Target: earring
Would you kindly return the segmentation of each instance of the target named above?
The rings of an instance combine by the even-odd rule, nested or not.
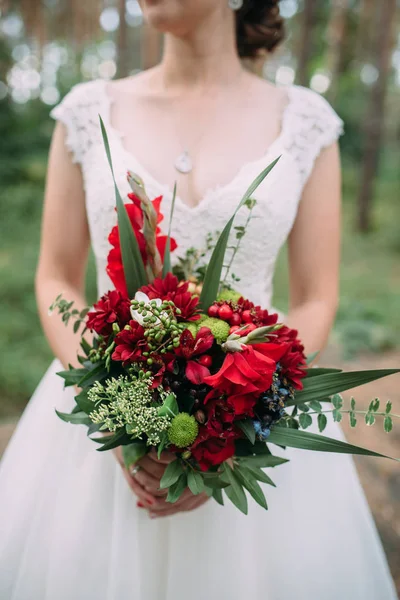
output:
[[[236,11],[241,9],[243,6],[243,0],[229,0],[228,4],[231,9]]]

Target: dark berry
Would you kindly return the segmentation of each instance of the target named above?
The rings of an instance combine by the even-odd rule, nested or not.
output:
[[[211,367],[212,363],[212,359],[211,356],[207,355],[202,355],[198,360],[199,363],[203,366],[208,368]]]

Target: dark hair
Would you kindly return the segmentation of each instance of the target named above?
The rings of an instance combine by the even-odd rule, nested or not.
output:
[[[280,14],[278,4],[279,0],[244,0],[243,7],[237,11],[236,15],[237,31],[237,42],[239,54],[242,58],[256,58],[263,49],[271,53],[284,37],[284,22]]]

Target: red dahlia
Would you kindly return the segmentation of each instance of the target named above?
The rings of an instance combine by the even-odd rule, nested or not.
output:
[[[115,361],[121,361],[124,363],[133,363],[141,360],[145,360],[142,353],[148,350],[147,342],[144,337],[144,328],[137,322],[132,319],[129,323],[129,329],[125,329],[118,333],[115,339],[116,346],[111,358]]]
[[[189,286],[189,282],[180,282],[177,277],[169,272],[164,279],[157,278],[150,284],[142,287],[140,291],[144,292],[151,299],[161,298],[163,300],[168,300],[173,301],[176,307],[180,309],[181,313],[176,317],[180,321],[194,321],[199,319],[198,311],[199,297],[194,295],[188,291]]]

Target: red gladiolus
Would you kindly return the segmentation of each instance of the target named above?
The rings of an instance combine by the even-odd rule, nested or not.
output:
[[[287,345],[267,344],[263,344],[259,346],[269,346],[265,354],[259,351],[253,346],[244,346],[242,352],[228,353],[220,370],[214,375],[205,378],[204,382],[208,385],[227,395],[237,415],[252,415],[252,410],[256,402],[258,395],[267,390],[271,386],[274,373],[276,369],[276,364],[287,350]]]
[[[115,225],[111,231],[108,240],[112,247],[109,253],[106,268],[107,273],[116,288],[126,297],[128,296],[123,268],[118,225]],[[125,207],[135,235],[144,264],[147,265],[146,246],[145,239],[142,231],[144,220],[139,198],[132,194],[127,195],[133,204],[126,204]],[[156,233],[156,245],[162,260],[164,259],[167,237],[161,234],[161,230],[157,226]],[[153,206],[157,214],[157,224],[163,220],[163,216],[160,211],[160,205],[163,197],[159,197],[152,201]],[[170,244],[170,249],[172,253],[177,247],[176,241],[171,237]]]
[[[115,322],[121,329],[130,321],[130,302],[125,298],[116,290],[112,290],[101,297],[99,301],[94,305],[92,310],[87,314],[86,325],[90,331],[95,331],[98,335],[109,336],[112,332],[112,327]]]

